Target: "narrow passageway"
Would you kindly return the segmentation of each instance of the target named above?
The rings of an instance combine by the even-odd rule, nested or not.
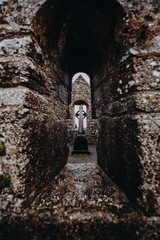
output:
[[[43,192],[39,195],[31,206],[30,215],[35,220],[34,223],[40,225],[41,227],[38,232],[34,232],[35,235],[35,239],[43,239],[41,232],[46,232],[50,224],[47,240],[54,236],[54,239],[108,239],[109,235],[113,237],[109,239],[119,239],[119,233],[123,237],[129,234],[131,239],[134,239],[134,226],[130,227],[130,219],[134,217],[136,222],[140,216],[138,212],[131,206],[126,196],[107,176],[97,165],[96,160],[96,150],[94,145],[89,147],[91,154],[89,155],[70,155],[66,166],[56,177],[52,183],[45,188]]]
[[[0,67],[0,240],[98,240],[159,240],[160,232],[160,171],[160,136],[159,132],[160,114],[160,75],[159,46],[160,0],[154,0],[54,0],[9,0],[0,0]],[[73,154],[68,155],[68,144],[74,144]],[[96,158],[96,147],[90,144],[97,144],[97,161]]]

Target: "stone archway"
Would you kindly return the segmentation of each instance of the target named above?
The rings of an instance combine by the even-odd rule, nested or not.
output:
[[[137,5],[134,0],[129,6],[125,1],[121,1],[121,5],[116,1],[91,1],[78,1],[76,5],[71,1],[69,4],[62,1],[53,5],[58,17],[49,17],[45,23],[48,27],[44,35],[46,34],[47,46],[53,46],[54,41],[53,54],[57,56],[55,60],[58,62],[58,69],[61,70],[62,77],[67,75],[70,76],[79,71],[87,72],[91,77],[91,91],[93,111],[93,116],[99,119],[100,125],[98,148],[98,163],[102,168],[125,192],[132,201],[140,206],[146,211],[158,211],[158,193],[155,186],[159,184],[157,180],[153,177],[150,178],[150,172],[157,174],[157,163],[153,156],[158,157],[158,148],[156,151],[157,142],[152,140],[159,138],[152,129],[159,129],[158,124],[158,112],[154,110],[150,101],[148,103],[150,107],[146,107],[144,102],[152,96],[155,100],[159,93],[155,91],[150,95],[150,89],[155,89],[150,85],[150,81],[156,82],[155,69],[153,74],[148,72],[150,80],[144,82],[143,76],[136,70],[144,71],[144,65],[152,64],[152,60],[147,58],[147,53],[145,49],[151,54],[156,51],[158,44],[156,36],[151,39],[152,32],[156,35],[156,29],[151,29],[150,25],[146,25],[143,19],[146,19],[149,14],[150,8],[156,11],[156,6],[148,3],[148,7],[145,11],[142,5]],[[38,23],[43,30],[43,10],[39,10],[34,22],[33,27]],[[70,91],[70,82],[68,85],[67,80],[64,85],[68,92]],[[45,5],[45,10],[51,6],[49,0]],[[54,26],[54,39],[47,37],[52,35],[52,30]],[[146,160],[149,164],[146,172],[145,164]],[[146,138],[151,143],[146,147]],[[145,128],[149,128],[150,136],[146,132]],[[150,179],[150,184],[146,185],[146,179]],[[146,59],[144,64],[138,59]],[[149,115],[152,111],[156,116]],[[151,47],[150,41],[156,47]],[[155,17],[151,21],[157,22]],[[152,160],[155,164],[152,168]],[[65,5],[65,13],[63,10]],[[150,191],[151,188],[155,190]]]
[[[93,116],[99,119],[100,125],[98,148],[98,163],[108,174],[125,192],[130,199],[150,214],[159,214],[159,195],[158,191],[159,181],[158,175],[159,155],[159,83],[158,57],[159,45],[158,15],[159,1],[150,1],[146,0],[137,4],[136,0],[128,1],[83,1],[54,1],[47,1],[22,1],[9,1],[8,5],[2,0],[1,6],[3,14],[1,41],[1,73],[1,107],[2,123],[1,137],[6,146],[6,155],[3,159],[2,170],[9,172],[14,180],[13,191],[19,196],[28,198],[28,202],[33,200],[37,193],[37,185],[42,178],[38,177],[43,175],[42,189],[64,165],[66,161],[67,144],[61,136],[66,136],[67,132],[64,121],[68,115],[68,105],[70,101],[71,82],[69,80],[73,74],[79,71],[88,72],[91,77]],[[57,165],[57,159],[60,164],[55,172],[49,171]],[[57,138],[62,140],[57,146]],[[46,154],[49,161],[45,161]],[[29,178],[32,172],[33,178]]]

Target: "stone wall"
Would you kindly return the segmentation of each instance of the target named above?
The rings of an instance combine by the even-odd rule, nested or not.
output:
[[[63,90],[63,83],[59,84],[60,80],[60,75],[56,70],[56,66],[53,67],[49,57],[38,41],[30,24],[32,9],[36,10],[34,3],[38,6],[40,2],[34,1],[28,5],[28,1],[0,1],[0,7],[2,15],[0,26],[0,118],[0,140],[5,146],[6,150],[5,155],[0,157],[0,174],[6,173],[10,175],[11,179],[10,188],[4,188],[1,193],[0,204],[3,210],[10,209],[17,211],[28,206],[34,199],[44,186],[48,184],[54,177],[65,165],[68,157],[67,127],[63,119],[67,116],[67,107],[64,103],[68,98]]]
[[[58,170],[52,173],[51,169],[59,169],[63,167],[67,157],[67,147],[66,126],[62,119],[69,118],[69,112],[67,108],[71,87],[69,80],[71,75],[79,70],[87,72],[91,75],[92,103],[94,117],[99,119],[100,124],[98,146],[98,163],[108,174],[125,192],[131,200],[150,214],[159,214],[159,163],[160,159],[159,152],[160,143],[159,136],[160,119],[159,104],[160,87],[159,30],[159,9],[160,5],[159,0],[146,0],[140,1],[134,0],[102,1],[104,8],[98,5],[98,1],[82,1],[66,1],[10,0],[0,0],[0,93],[1,131],[0,140],[6,144],[6,156],[1,156],[1,170],[8,172],[13,180],[9,189],[13,189],[13,196],[15,193],[22,203],[25,195],[31,200],[36,195],[35,190],[40,181],[38,176],[42,169],[46,185]],[[47,161],[49,165],[45,167],[46,161],[44,160],[47,153],[50,153]],[[41,143],[46,143],[42,146],[47,150],[42,152]],[[87,22],[80,21],[86,15]],[[57,164],[57,156],[61,158]],[[87,33],[88,39],[83,40]],[[30,177],[35,172],[34,179]],[[50,134],[53,130],[57,134]],[[29,186],[33,185],[33,191]],[[93,13],[89,12],[92,7]]]
[[[5,208],[9,206],[15,209],[25,207],[31,203],[36,195],[40,192],[43,187],[50,182],[53,178],[62,168],[66,162],[68,154],[68,148],[65,139],[67,139],[67,134],[66,127],[62,121],[57,119],[53,109],[55,108],[49,102],[50,99],[48,99],[26,88],[20,87],[15,88],[7,88],[0,91],[1,109],[0,108],[1,124],[0,132],[1,140],[6,145],[6,154],[1,159],[1,173],[8,173],[11,177],[11,184],[10,189],[6,189],[2,190],[1,202],[1,206]]]
[[[159,214],[160,195],[159,190],[160,157],[159,153],[160,149],[159,132],[160,124],[160,61],[159,56],[160,38],[159,23],[160,19],[159,6],[159,1],[145,1],[141,2],[133,1],[120,1],[126,12],[126,16],[121,21],[115,32],[115,37],[117,44],[110,54],[108,62],[105,63],[101,71],[95,77],[93,83],[94,83],[96,114],[101,118],[97,149],[98,151],[98,163],[107,173],[125,192],[132,201],[140,206],[145,211],[150,214]],[[102,79],[100,85],[98,78]]]

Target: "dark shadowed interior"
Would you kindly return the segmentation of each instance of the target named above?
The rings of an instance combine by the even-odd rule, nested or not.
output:
[[[124,11],[118,2],[109,0],[109,1],[102,0],[98,1],[84,1],[80,0],[76,1],[71,0],[65,1],[61,0],[59,1],[47,1],[39,11],[33,22],[33,25],[36,31],[37,38],[43,48],[49,55],[50,60],[55,64],[57,64],[63,73],[69,77],[70,81],[65,84],[69,85],[69,94],[70,96],[71,84],[71,79],[74,74],[78,72],[87,72],[91,78],[91,88],[93,88],[93,84],[92,80],[94,76],[98,74],[100,70],[110,55],[111,48],[113,56],[119,44],[115,39],[115,30],[120,20],[124,15]],[[94,94],[92,90],[92,95]]]

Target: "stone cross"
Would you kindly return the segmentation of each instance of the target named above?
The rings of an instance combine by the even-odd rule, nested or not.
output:
[[[87,115],[85,111],[84,113],[83,106],[84,105],[79,105],[79,111],[76,111],[78,112],[74,115],[79,119],[79,127],[78,131],[81,135],[83,132],[83,120]]]

